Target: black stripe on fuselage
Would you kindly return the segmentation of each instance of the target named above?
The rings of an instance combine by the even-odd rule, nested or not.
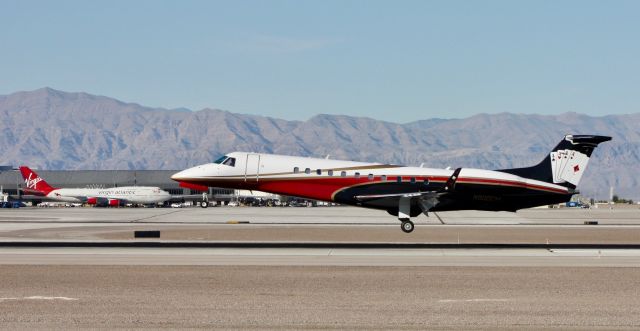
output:
[[[523,187],[511,186],[504,186],[470,183],[457,183],[453,192],[449,192],[441,196],[439,204],[431,210],[436,211],[465,210],[514,211],[520,209],[565,202],[570,200],[572,194],[566,193],[556,193]],[[356,185],[337,191],[333,196],[334,201],[345,204],[377,209],[392,210],[397,210],[399,197],[375,199],[366,201],[360,201],[355,198],[357,196],[428,192],[440,190],[442,183],[431,183],[427,185],[420,183],[404,183],[385,182],[383,183],[371,183],[363,185]],[[416,200],[412,208],[412,214],[420,214],[419,207]]]

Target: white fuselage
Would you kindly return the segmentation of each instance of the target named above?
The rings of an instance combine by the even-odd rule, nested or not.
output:
[[[452,174],[454,170],[402,166],[360,162],[254,153],[234,152],[226,155],[234,159],[233,165],[210,163],[184,170],[172,176],[174,180],[191,182],[211,186],[254,189],[272,193],[305,197],[320,200],[333,201],[336,192],[345,188],[364,184],[397,181],[400,176],[403,182],[424,181],[444,183]],[[566,187],[517,176],[503,172],[479,169],[463,168],[457,183],[499,185],[526,188],[532,188],[564,194],[568,193]]]
[[[592,151],[599,143],[610,140],[610,137],[590,135],[567,135],[539,164],[528,167],[494,170],[473,169],[459,167],[455,170],[400,166],[396,165],[311,158],[255,153],[234,152],[223,156],[212,162],[181,171],[170,177],[184,187],[193,187],[200,190],[210,187],[222,187],[253,190],[384,210],[397,217],[402,222],[401,229],[408,233],[414,230],[410,219],[423,213],[458,210],[508,211],[514,212],[520,209],[566,202],[576,193],[575,189],[585,169]]]
[[[127,187],[120,187],[101,189],[77,188],[60,188],[52,191],[46,195],[47,198],[56,201],[79,203],[84,203],[90,198],[99,198],[122,201],[127,203],[140,204],[152,204],[166,201],[171,198],[169,193],[156,187],[132,186]]]

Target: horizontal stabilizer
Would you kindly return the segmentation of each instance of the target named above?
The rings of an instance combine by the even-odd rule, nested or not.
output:
[[[43,196],[47,196],[43,192],[38,190],[28,188],[24,188],[20,190],[23,192],[21,193],[26,195]]]

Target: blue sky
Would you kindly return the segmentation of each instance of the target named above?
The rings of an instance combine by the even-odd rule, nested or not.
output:
[[[640,112],[640,1],[225,1],[36,1],[0,0],[0,95],[47,86],[66,91],[84,91],[150,106],[198,109],[206,107],[303,121],[319,113],[365,116],[400,123],[435,117],[460,118],[475,114],[504,112],[554,114],[572,111],[594,115]]]

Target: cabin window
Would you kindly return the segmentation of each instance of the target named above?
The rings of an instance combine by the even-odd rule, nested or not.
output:
[[[178,189],[165,189],[169,194],[174,195],[184,195],[184,189],[180,188]],[[7,190],[4,191],[7,192]]]
[[[380,179],[382,180],[380,181],[387,181],[387,176],[386,175],[382,175]]]
[[[426,177],[423,181],[423,184],[426,185],[424,186],[429,185],[429,179],[427,178]]]
[[[299,167],[294,167],[293,172],[295,174],[299,173]]]
[[[347,174],[346,171],[341,171],[341,177],[346,177]]]
[[[373,174],[369,174],[368,176],[368,180],[370,180],[370,181],[374,179],[374,175]]]
[[[359,172],[355,172],[354,176],[355,174],[355,178],[360,178],[360,173]]]
[[[229,158],[225,160],[222,164],[225,165],[232,167],[235,167],[235,163],[236,159],[231,157],[229,157]]]
[[[402,181],[402,177],[401,176],[397,176],[396,179],[398,183],[401,183]]]
[[[316,172],[317,175],[321,175],[322,174],[322,170],[321,169],[317,169]]]
[[[415,177],[411,177],[410,180],[411,183],[414,184],[416,183],[416,178]]]
[[[327,172],[328,176],[333,176],[333,170],[328,170]]]
[[[311,171],[310,168],[306,168],[305,170],[305,174],[310,174]]]

